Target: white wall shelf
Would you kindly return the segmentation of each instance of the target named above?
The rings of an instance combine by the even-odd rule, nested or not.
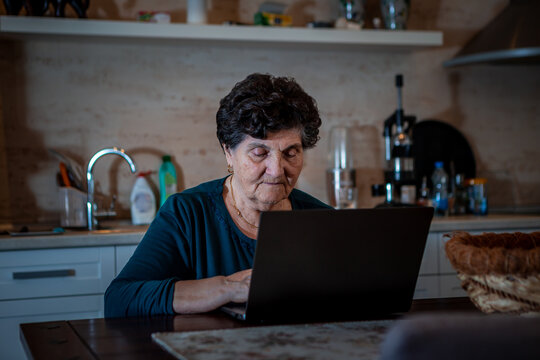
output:
[[[324,45],[338,46],[343,48],[363,46],[386,48],[416,48],[441,46],[443,42],[443,34],[439,31],[399,31],[377,30],[353,30],[294,28],[285,28],[254,26],[238,26],[216,25],[165,24],[146,23],[131,21],[119,21],[18,16],[0,16],[0,36],[65,36],[140,39],[184,40],[258,43]]]

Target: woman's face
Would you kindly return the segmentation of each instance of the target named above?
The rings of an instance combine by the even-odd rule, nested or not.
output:
[[[240,184],[243,195],[253,202],[262,210],[266,209],[288,197],[297,181],[303,166],[303,150],[300,132],[297,128],[269,133],[266,139],[258,139],[248,136],[234,149],[225,148],[228,164],[233,166],[235,183]]]

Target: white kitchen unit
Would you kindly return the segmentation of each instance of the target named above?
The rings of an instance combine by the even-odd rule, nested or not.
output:
[[[439,297],[439,280],[438,276],[439,272],[439,261],[438,257],[439,249],[438,238],[439,238],[437,233],[429,233],[421,265],[414,296],[416,298],[434,298]]]
[[[104,317],[104,292],[112,280],[126,263],[144,234],[146,227],[132,227],[131,232],[105,231],[86,232],[53,236],[31,237],[0,237],[0,359],[26,359],[19,338],[19,323],[95,318]]]
[[[116,260],[115,264],[116,270],[116,275],[118,275],[121,271],[130,258],[134,252],[137,246],[138,245],[126,245],[122,246],[116,246]]]
[[[103,295],[87,295],[89,296],[56,297],[29,299],[20,299],[0,302],[0,358],[14,360],[27,359],[20,341],[19,324],[60,320],[71,320],[103,317]]]
[[[64,319],[78,319],[103,316],[103,294],[114,275],[115,256],[114,246],[104,247],[46,249],[0,252],[0,345],[3,359],[20,359],[24,358],[19,339],[18,324],[24,322],[34,322]]]

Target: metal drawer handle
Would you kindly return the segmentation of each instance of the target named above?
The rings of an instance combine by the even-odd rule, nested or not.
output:
[[[21,272],[13,272],[13,279],[36,279],[41,278],[62,277],[75,276],[75,269],[62,269],[58,270],[37,271]]]

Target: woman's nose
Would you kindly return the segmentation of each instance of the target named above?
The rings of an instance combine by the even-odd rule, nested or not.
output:
[[[272,156],[267,159],[267,167],[266,172],[270,175],[277,178],[278,177],[282,176],[284,174],[284,170],[283,163],[281,156],[277,155],[278,156]]]

